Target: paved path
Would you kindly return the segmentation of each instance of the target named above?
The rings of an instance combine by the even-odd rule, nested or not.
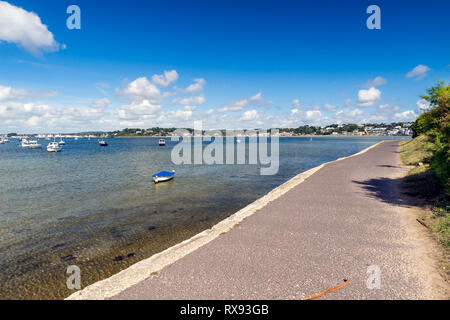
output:
[[[305,181],[245,220],[238,226],[169,266],[157,274],[125,290],[112,299],[302,299],[336,286],[346,279],[350,280],[349,284],[337,291],[322,297],[326,299],[403,299],[426,298],[424,277],[416,267],[413,242],[409,239],[396,205],[396,178],[406,170],[398,164],[398,142],[387,142],[360,155],[329,164]],[[377,265],[381,270],[381,289],[368,290],[367,285],[367,266]]]

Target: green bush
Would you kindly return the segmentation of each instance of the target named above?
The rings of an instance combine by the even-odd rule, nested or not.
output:
[[[412,126],[415,137],[423,135],[429,137],[429,141],[434,145],[432,155],[430,159],[431,168],[435,174],[439,179],[444,187],[447,198],[450,193],[450,132],[450,86],[445,86],[445,82],[439,82],[437,85],[427,90],[428,95],[422,96],[422,98],[430,102],[430,109],[418,117]]]

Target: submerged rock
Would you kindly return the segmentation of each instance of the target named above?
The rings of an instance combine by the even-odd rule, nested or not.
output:
[[[67,262],[72,261],[76,259],[76,257],[74,257],[74,256],[70,254],[71,255],[68,255],[60,258],[64,261]]]

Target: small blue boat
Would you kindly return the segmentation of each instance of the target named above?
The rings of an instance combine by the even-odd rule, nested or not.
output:
[[[152,175],[152,177],[155,183],[163,182],[168,181],[173,179],[175,174],[175,172],[174,170],[170,172],[168,171],[162,171],[156,174]]]

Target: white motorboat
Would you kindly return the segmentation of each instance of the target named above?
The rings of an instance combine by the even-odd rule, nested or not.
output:
[[[160,139],[159,142],[159,146],[165,146],[166,145],[166,141],[164,139]]]
[[[50,152],[57,153],[62,151],[62,147],[58,144],[60,143],[53,141],[55,142],[50,142],[47,146],[47,151]]]
[[[106,140],[102,139],[103,140],[99,140],[99,145],[103,147],[107,147],[108,146],[108,142],[107,144]]]
[[[23,139],[21,143],[21,146],[24,148],[30,148],[32,149],[41,148],[42,146],[43,145],[39,144],[37,140],[32,140],[28,141],[27,139]]]

